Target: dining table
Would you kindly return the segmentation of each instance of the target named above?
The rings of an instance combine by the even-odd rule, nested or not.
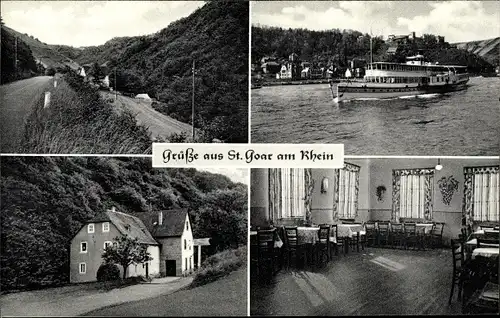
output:
[[[423,232],[424,234],[428,234],[432,231],[433,225],[432,223],[416,223],[417,232]]]
[[[277,232],[276,235],[274,237],[274,247],[276,248],[280,248],[283,246],[283,242],[281,239],[279,234]],[[255,240],[257,239],[257,235],[258,231],[249,231],[249,233],[251,240]]]

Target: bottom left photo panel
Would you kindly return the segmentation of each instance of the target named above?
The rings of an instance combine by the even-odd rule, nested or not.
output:
[[[196,169],[152,168],[151,157],[53,156],[2,156],[0,164],[1,176],[1,288],[0,303],[3,316],[247,316],[247,270],[248,198],[249,170],[232,168]]]

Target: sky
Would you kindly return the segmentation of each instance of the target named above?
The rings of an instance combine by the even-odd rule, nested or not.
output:
[[[115,37],[144,35],[154,33],[166,27],[172,22],[189,15],[205,3],[200,1],[1,1],[1,15],[4,22],[7,26],[17,31],[31,35],[43,42],[50,44],[62,44],[78,47],[85,46],[100,45]]]
[[[249,183],[249,169],[245,168],[197,168],[198,170],[207,171],[213,173],[222,174],[228,177],[234,182],[240,182],[246,185],[250,184]]]
[[[451,43],[487,39],[500,36],[500,1],[269,1],[251,2],[251,20],[253,25],[257,24],[287,28],[304,28],[312,30],[326,30],[335,28],[355,30],[370,34],[370,28],[373,35],[382,36],[385,40],[389,34],[408,34],[414,30],[418,37],[425,33],[444,36],[446,41]]]

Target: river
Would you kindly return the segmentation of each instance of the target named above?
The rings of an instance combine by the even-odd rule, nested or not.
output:
[[[333,102],[328,84],[277,86],[266,87],[252,90],[251,143],[343,143],[345,155],[452,156],[498,156],[500,152],[500,103],[499,98],[500,78],[475,77],[470,79],[467,90],[439,95],[427,95],[422,98],[402,98],[387,100],[364,100],[345,102],[338,105]]]

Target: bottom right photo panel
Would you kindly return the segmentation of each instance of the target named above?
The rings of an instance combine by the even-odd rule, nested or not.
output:
[[[498,257],[499,250],[499,158],[468,157],[464,158],[346,158],[342,169],[251,169],[250,204],[250,315],[318,315],[322,316],[371,315],[443,315],[493,313],[499,313]]]

